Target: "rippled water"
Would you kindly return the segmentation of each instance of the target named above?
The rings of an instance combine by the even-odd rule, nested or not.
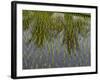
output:
[[[24,31],[23,32],[23,69],[29,69],[44,68],[50,68],[65,67],[75,67],[84,66],[88,66],[92,65],[90,64],[91,62],[90,57],[91,59],[90,55],[91,51],[90,53],[90,32],[89,35],[84,39],[79,33],[79,38],[78,36],[79,40],[80,50],[78,48],[76,51],[76,56],[75,53],[72,52],[70,56],[67,51],[67,50],[66,46],[64,45],[62,45],[63,33],[63,31],[59,33],[57,37],[55,38],[50,42],[45,42],[45,46],[42,48],[35,47],[37,46],[34,43],[34,42],[27,43],[27,40],[31,38],[32,34],[31,36],[31,26],[28,30]],[[49,52],[48,49],[47,43],[48,43],[50,50]],[[66,51],[65,50],[64,49],[66,48]],[[52,45],[53,43],[53,47]],[[65,51],[66,53],[65,55]]]

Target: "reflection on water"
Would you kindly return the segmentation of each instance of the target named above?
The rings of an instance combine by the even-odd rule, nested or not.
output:
[[[77,66],[75,67],[82,66],[89,66],[90,64],[90,35],[86,36],[88,37],[84,39],[80,34],[78,39],[79,39],[80,50],[78,49],[76,50],[76,54],[72,52],[71,55],[68,54],[66,46],[64,45],[62,45],[62,40],[63,38],[62,33],[64,32],[60,32],[56,38],[55,38],[50,42],[45,42],[45,46],[42,48],[37,48],[34,43],[35,42],[31,42],[29,43],[25,42],[26,38],[25,40],[24,38],[27,37],[31,38],[29,37],[31,37],[31,33],[28,32],[28,30],[24,32],[23,31],[23,36],[24,34],[23,38],[24,40],[23,41],[23,68],[26,69],[42,68],[47,68],[51,67],[49,68],[66,67],[73,67]],[[49,49],[48,51],[48,47],[49,45]],[[65,47],[66,48],[66,52],[65,49]]]
[[[66,45],[62,43],[63,41],[64,33],[63,29],[62,31],[58,33],[58,35],[53,37],[51,41],[45,41],[45,43],[43,47],[41,48],[37,47],[34,43],[34,41],[32,41],[29,43],[26,42],[32,37],[31,29],[32,31],[31,27],[31,25],[28,29],[23,31],[23,69],[29,69],[44,68],[50,68],[65,67],[74,67],[85,66],[89,66],[91,65],[90,62],[91,64],[90,55],[91,57],[90,52],[90,32],[89,32],[87,37],[83,38],[79,33],[78,36],[79,48],[78,48],[73,52],[72,50],[70,55],[68,52],[67,47]]]

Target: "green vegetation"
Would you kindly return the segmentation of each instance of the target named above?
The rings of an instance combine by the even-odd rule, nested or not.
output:
[[[31,24],[32,28],[32,37],[29,41],[29,42],[34,41],[34,42],[38,48],[42,48],[44,45],[46,41],[47,43],[52,41],[53,43],[53,39],[58,36],[59,33],[63,31],[63,40],[62,45],[65,45],[66,48],[64,49],[67,49],[69,54],[71,53],[71,51],[75,52],[75,50],[80,48],[79,46],[78,35],[80,35],[85,38],[88,34],[90,31],[90,26],[89,28],[90,23],[90,21],[89,23],[91,16],[90,18],[90,14],[82,13],[69,13],[51,12],[34,11],[27,10],[23,10],[23,30],[27,30]],[[50,49],[48,45],[48,53],[50,53]],[[54,56],[54,51],[52,53]],[[54,60],[52,60],[53,62],[54,64]],[[55,16],[53,15],[56,14]],[[58,15],[61,14],[60,16]],[[57,51],[58,53],[58,48]],[[53,46],[52,47],[53,49]]]

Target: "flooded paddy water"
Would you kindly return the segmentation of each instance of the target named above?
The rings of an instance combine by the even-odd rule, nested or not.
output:
[[[51,30],[50,32],[48,31],[46,32],[51,34],[49,34],[49,38],[48,40],[44,39],[43,46],[38,47],[35,42],[36,42],[34,38],[34,40],[30,40],[33,36],[32,29],[33,31],[32,27],[34,26],[29,25],[29,27],[27,29],[23,30],[23,47],[22,45],[23,49],[23,69],[34,69],[49,68],[53,68],[70,67],[75,67],[86,66],[90,66],[91,64],[91,51],[90,53],[91,44],[90,46],[91,42],[90,37],[91,39],[90,35],[90,31],[89,32],[88,30],[87,36],[83,37],[80,32],[77,35],[77,41],[75,41],[79,43],[73,43],[73,40],[72,41],[73,44],[71,46],[71,43],[70,44],[69,46],[68,45],[68,39],[67,39],[65,44],[64,42],[65,31],[66,30],[62,29],[58,32],[56,30],[54,31]],[[51,17],[55,17],[57,16],[63,19],[64,18],[64,14],[62,13],[53,13]],[[87,22],[88,25],[83,26],[86,27],[90,30],[90,20],[90,18]],[[74,20],[78,18],[80,19],[81,18],[80,16],[76,17],[78,16],[72,16]],[[73,46],[76,46],[74,50]],[[33,25],[35,26],[34,20],[33,22],[34,23]],[[43,35],[39,35],[37,36],[41,36]],[[41,39],[42,41],[42,38],[38,38]],[[68,47],[70,46],[70,48],[68,48]],[[67,35],[68,36],[70,33]],[[40,43],[42,44],[41,41]],[[52,35],[53,33],[53,37]]]

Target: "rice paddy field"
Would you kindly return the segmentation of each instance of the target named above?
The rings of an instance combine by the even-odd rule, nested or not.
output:
[[[33,69],[54,68],[69,67],[73,67],[90,66],[91,64],[91,51],[90,53],[91,45],[90,46],[91,39],[91,15],[86,13],[78,13],[60,12],[49,12],[39,11],[23,10],[23,14],[22,12],[23,18],[23,34],[22,32],[23,38],[23,69]]]

